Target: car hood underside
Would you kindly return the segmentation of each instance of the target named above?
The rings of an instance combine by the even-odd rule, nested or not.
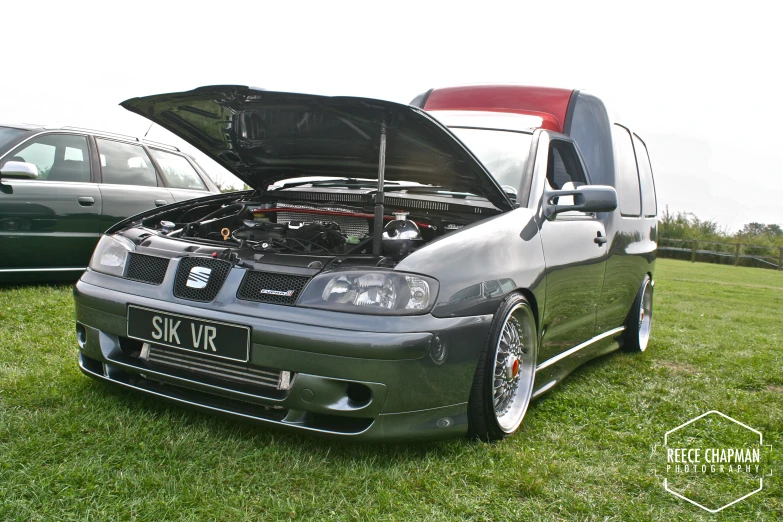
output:
[[[122,106],[155,122],[193,145],[255,189],[263,190],[277,180],[308,176],[333,176],[378,179],[382,128],[386,135],[385,180],[435,185],[447,190],[472,193],[486,198],[502,211],[512,208],[511,202],[483,166],[446,127],[415,107],[374,99],[351,97],[334,97],[266,91],[242,86],[207,86],[187,92],[164,94],[126,100]]]

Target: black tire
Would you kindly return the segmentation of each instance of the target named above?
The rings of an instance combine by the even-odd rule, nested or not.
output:
[[[468,406],[469,437],[489,442],[504,439],[517,431],[527,410],[532,394],[538,345],[538,338],[534,316],[529,303],[522,295],[514,293],[505,299],[494,316],[486,344],[483,348],[475,373]],[[516,330],[519,347],[510,349],[509,334],[512,338]],[[500,417],[496,407],[497,399],[501,412]],[[495,373],[499,369],[501,376]]]
[[[649,340],[652,321],[652,309],[653,287],[652,281],[649,275],[645,274],[631,309],[626,320],[622,349],[628,352],[639,353],[646,350]]]

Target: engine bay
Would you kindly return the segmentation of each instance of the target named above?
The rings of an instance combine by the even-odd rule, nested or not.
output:
[[[427,211],[389,210],[383,215],[382,257],[372,256],[375,216],[364,208],[348,205],[338,205],[333,202],[322,204],[311,201],[278,201],[260,200],[244,196],[187,204],[145,216],[133,232],[126,230],[126,235],[140,242],[153,236],[162,239],[198,244],[200,252],[220,250],[222,258],[230,258],[237,262],[265,258],[265,262],[298,256],[321,260],[322,265],[329,258],[342,257],[349,258],[366,257],[369,264],[392,266],[401,259],[439,237],[457,230],[485,216]],[[195,252],[194,247],[175,249]],[[155,241],[157,249],[162,247],[161,241]],[[305,259],[301,259],[291,265],[300,265]]]
[[[221,208],[197,220],[177,223],[163,222],[159,225],[167,237],[175,237],[206,240],[237,248],[247,248],[259,251],[294,254],[308,254],[329,255],[350,253],[365,237],[344,233],[339,225],[332,221],[314,216],[310,219],[278,219],[277,212],[270,213],[264,206],[240,203]]]

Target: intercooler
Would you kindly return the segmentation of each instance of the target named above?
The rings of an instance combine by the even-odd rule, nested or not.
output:
[[[271,388],[278,390],[289,390],[292,382],[292,372],[256,367],[250,367],[246,365],[213,358],[208,358],[196,355],[190,355],[185,350],[172,349],[157,345],[145,344],[139,357],[153,367],[166,367],[193,374],[223,381],[227,381],[245,386]]]

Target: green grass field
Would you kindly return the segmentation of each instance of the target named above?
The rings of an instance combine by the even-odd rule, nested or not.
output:
[[[362,445],[288,434],[190,411],[110,387],[82,376],[77,367],[71,291],[68,286],[0,288],[0,521],[9,520],[363,520],[783,520],[783,324],[783,272],[662,260],[658,261],[653,336],[649,350],[641,355],[614,353],[583,366],[557,388],[532,404],[520,432],[506,442],[490,445],[460,440],[414,445]],[[713,516],[665,492],[662,485],[664,432],[700,414],[715,408],[763,432],[765,443],[771,443],[772,476],[766,478],[761,492]]]

